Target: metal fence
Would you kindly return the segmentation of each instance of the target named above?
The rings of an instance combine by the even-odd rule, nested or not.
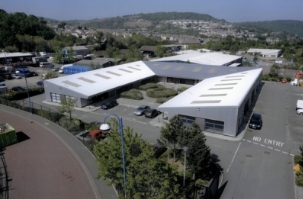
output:
[[[31,106],[29,106],[29,101],[26,99],[15,101],[10,101],[0,97],[0,104],[1,104],[12,107],[22,110],[26,111],[44,118],[60,126],[78,138],[88,149],[92,151],[94,146],[95,142],[94,140],[81,139],[80,135],[86,133],[86,131],[85,126],[90,125],[78,119],[72,118],[69,117],[69,115],[60,113],[57,111],[50,108],[37,103],[31,102]]]

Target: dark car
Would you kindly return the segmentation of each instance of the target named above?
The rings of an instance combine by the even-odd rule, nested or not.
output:
[[[149,118],[153,118],[157,116],[159,112],[157,111],[159,110],[153,109],[149,108],[151,109],[147,109],[145,112],[145,117]]]
[[[44,86],[44,82],[43,81],[39,81],[35,83],[40,86]]]
[[[14,88],[13,86],[11,90],[14,91],[24,91],[25,89],[20,86],[15,86]]]
[[[115,99],[113,100],[109,100],[102,104],[101,107],[103,109],[108,109],[114,107],[118,105],[117,101]]]
[[[38,76],[38,74],[34,71],[30,71],[31,75],[34,76]]]
[[[144,115],[145,111],[148,109],[150,109],[150,107],[146,105],[141,105],[141,106],[137,108],[134,112],[135,115],[140,116]]]
[[[249,127],[255,129],[261,129],[262,127],[262,125],[263,123],[261,114],[255,113],[254,113],[251,118],[249,123]]]

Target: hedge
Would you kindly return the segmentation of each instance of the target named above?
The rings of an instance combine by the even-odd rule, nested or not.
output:
[[[151,97],[152,98],[165,98],[173,96],[175,96],[179,93],[174,89],[166,88],[168,89],[161,90],[159,91],[149,90],[146,92],[147,96]]]
[[[137,100],[141,100],[143,99],[143,95],[142,94],[139,90],[135,89],[130,89],[132,90],[126,91],[121,93],[121,97],[131,99]]]
[[[3,95],[3,99],[4,97],[5,99],[10,101],[15,100],[20,100],[28,98],[28,95],[27,90],[23,90],[25,91],[16,91]],[[36,88],[28,89],[30,97],[44,93],[44,87],[38,87]]]
[[[163,103],[164,103],[169,100],[173,98],[173,95],[172,97],[164,98],[158,98],[156,99],[156,103],[162,104]]]
[[[178,88],[177,91],[180,93],[188,89],[187,87],[180,87],[182,88]]]
[[[141,90],[147,91],[149,89],[153,89],[154,87],[154,89],[158,88],[162,88],[165,89],[165,86],[158,84],[152,83],[148,83],[144,85],[142,85],[138,88]]]

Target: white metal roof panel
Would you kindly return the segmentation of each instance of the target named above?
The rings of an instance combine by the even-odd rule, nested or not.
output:
[[[259,49],[251,48],[246,52],[251,53],[257,53],[266,54],[277,53],[282,50],[278,49]]]
[[[245,98],[250,89],[262,72],[262,68],[258,69],[242,72],[221,76],[206,79],[192,87],[186,90],[170,100],[163,104],[158,107],[159,111],[161,108],[194,107],[217,106],[239,106],[244,98]]]
[[[241,58],[241,56],[230,55],[217,52],[201,53],[197,51],[192,51],[181,54],[174,56],[166,57],[158,59],[150,60],[153,61],[161,62],[174,61],[178,61],[194,63],[201,64],[210,65],[214,65],[221,66],[234,61]],[[181,50],[180,54],[182,52]]]
[[[156,74],[146,66],[141,60],[137,62],[129,63],[90,71],[71,75],[64,76],[52,79],[46,80],[44,81],[58,85],[60,87],[66,87],[69,89],[82,94],[83,95],[88,97],[94,95],[125,85],[146,78],[151,77]]]
[[[3,58],[7,57],[7,58],[11,57],[15,57],[28,56],[34,56],[30,53],[21,53],[17,52],[11,53],[4,52],[0,53],[0,58]]]

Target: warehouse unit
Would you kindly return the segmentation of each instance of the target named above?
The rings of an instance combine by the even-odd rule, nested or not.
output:
[[[244,116],[250,107],[252,101],[260,87],[262,73],[262,69],[256,69],[247,71],[209,78],[204,80],[163,104],[158,107],[159,110],[168,114],[168,120],[175,115],[179,115],[184,122],[189,124],[195,122],[200,126],[203,131],[216,133],[228,136],[236,137]]]
[[[252,48],[248,50],[247,53],[250,54],[255,55],[256,53],[260,53],[262,57],[276,57],[276,58],[280,56],[281,54],[281,50],[279,49],[256,49]]]
[[[192,63],[208,65],[224,66],[228,66],[233,64],[236,63],[242,64],[242,57],[240,56],[225,54],[221,52],[216,52],[202,53],[198,51],[192,50],[185,50],[187,51],[182,51],[176,52],[177,54],[178,55],[156,59],[151,60],[151,61],[156,62],[179,62]]]
[[[86,72],[91,70],[91,68],[87,66],[72,65],[70,66],[63,67],[63,73],[66,74],[70,74],[68,75],[79,73]]]

